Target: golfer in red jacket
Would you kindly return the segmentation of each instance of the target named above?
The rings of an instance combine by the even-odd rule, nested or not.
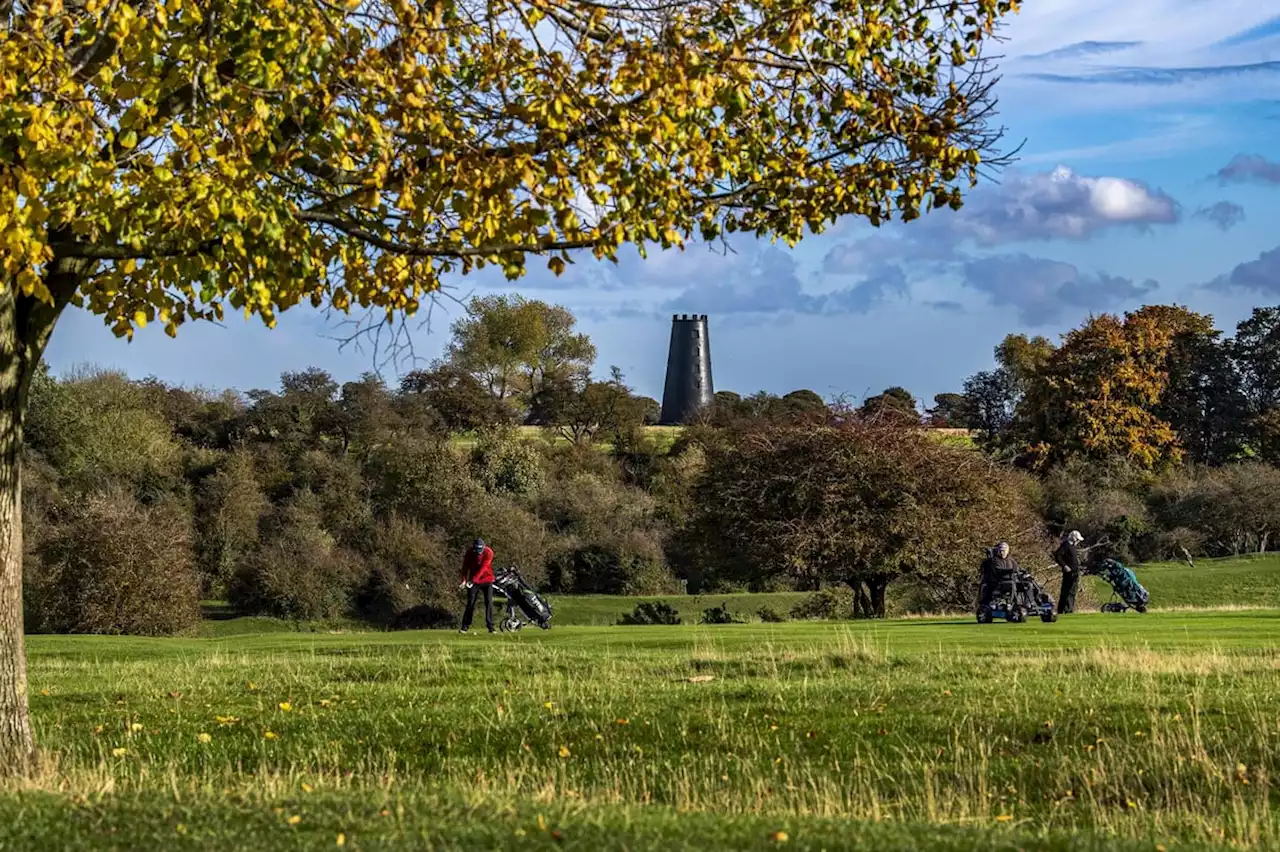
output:
[[[472,547],[464,555],[462,583],[459,587],[467,589],[467,601],[460,632],[464,634],[468,632],[472,622],[477,595],[483,593],[484,598],[486,625],[490,634],[494,632],[493,609],[493,584],[495,579],[492,566],[494,555],[492,549],[486,546],[483,540],[476,539]]]

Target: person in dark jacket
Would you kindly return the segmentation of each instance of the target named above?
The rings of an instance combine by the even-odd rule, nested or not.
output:
[[[1074,612],[1075,600],[1081,571],[1077,546],[1083,541],[1083,537],[1077,530],[1071,530],[1062,537],[1059,546],[1053,554],[1053,558],[1063,572],[1057,609],[1058,614],[1068,614]]]
[[[494,552],[480,539],[476,539],[464,556],[461,588],[467,589],[467,601],[460,632],[467,633],[472,622],[477,597],[483,594],[484,600],[486,625],[489,633],[494,633],[493,606],[493,586],[495,578],[493,571]]]
[[[979,598],[978,608],[981,609],[989,605],[996,589],[1000,582],[1013,579],[1020,569],[1017,563],[1010,555],[1010,547],[1007,542],[1001,542],[990,550],[981,567]]]

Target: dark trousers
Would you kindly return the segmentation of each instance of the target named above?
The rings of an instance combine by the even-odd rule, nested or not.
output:
[[[467,602],[462,621],[461,628],[465,630],[469,629],[472,622],[477,597],[482,593],[484,598],[484,607],[486,626],[491,633],[494,629],[493,610],[493,583],[474,583],[469,588],[467,594]]]
[[[1057,610],[1059,614],[1068,614],[1074,612],[1075,601],[1079,579],[1079,574],[1075,571],[1063,571]]]

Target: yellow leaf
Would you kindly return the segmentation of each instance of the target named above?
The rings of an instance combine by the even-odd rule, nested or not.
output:
[[[134,313],[133,318],[134,325],[135,325],[139,328],[145,328],[149,320],[148,319],[146,312],[139,310]]]

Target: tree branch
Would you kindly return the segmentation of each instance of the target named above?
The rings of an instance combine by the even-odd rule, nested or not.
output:
[[[216,238],[194,245],[158,244],[136,248],[116,243],[106,244],[93,244],[69,239],[51,241],[50,246],[61,257],[88,260],[141,260],[172,257],[183,257],[206,253],[220,243],[220,238]]]
[[[545,240],[534,244],[512,243],[503,243],[472,247],[464,246],[441,246],[435,247],[417,246],[381,236],[361,225],[338,215],[314,210],[299,212],[297,220],[328,226],[381,250],[406,256],[459,258],[464,257],[483,257],[517,252],[538,254],[556,251],[589,248],[599,244],[603,240]]]

